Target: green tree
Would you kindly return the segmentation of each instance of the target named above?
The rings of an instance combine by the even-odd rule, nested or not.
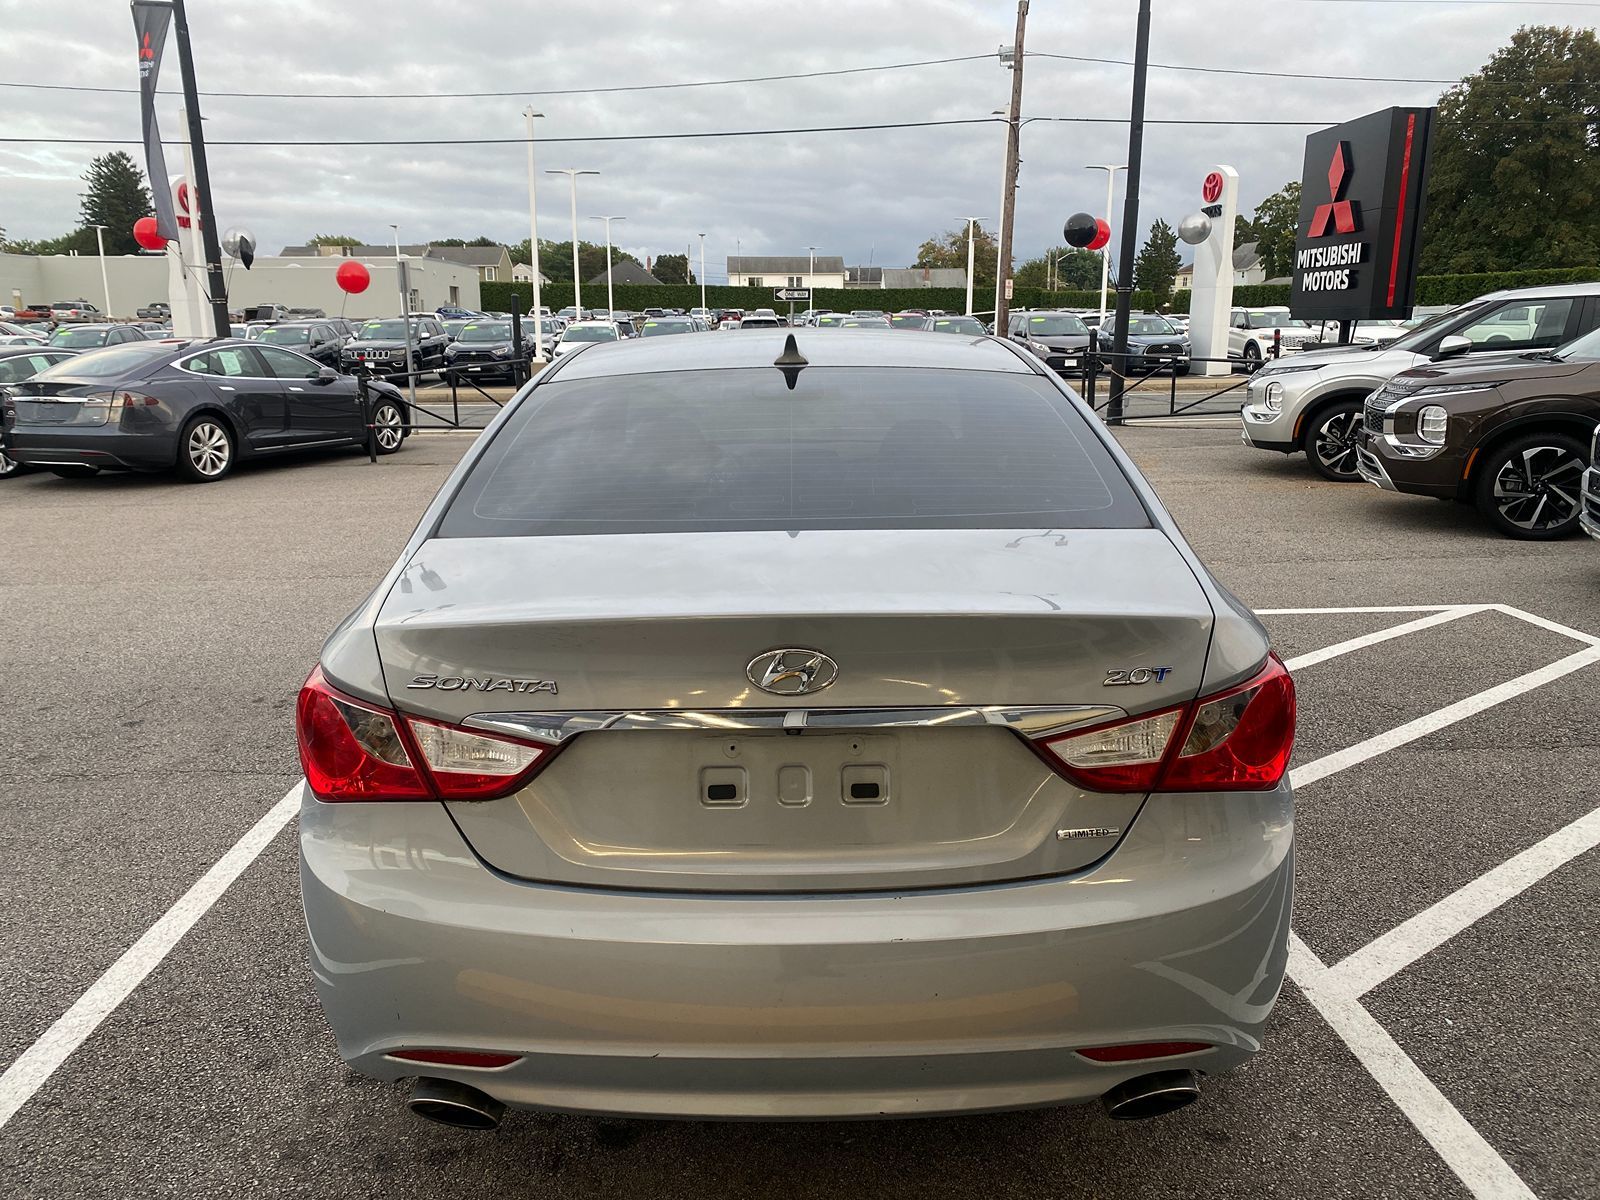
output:
[[[1101,274],[1101,258],[1099,252],[1055,245],[1043,255],[1022,263],[1013,274],[1018,287],[1052,287],[1056,290],[1088,290],[1098,288]]]
[[[80,198],[81,226],[88,230],[93,243],[92,225],[103,224],[106,254],[136,254],[140,249],[131,231],[135,221],[151,213],[154,205],[142,173],[131,156],[119,150],[94,158],[83,177],[86,187]]]
[[[311,246],[355,246],[367,244],[364,239],[351,236],[318,234],[310,238],[307,244]]]
[[[572,241],[554,242],[540,239],[540,268],[543,275],[552,282],[572,282]],[[584,284],[606,270],[606,246],[579,240],[580,268]],[[514,262],[529,262],[528,243],[524,242],[512,249],[511,256]],[[625,261],[638,262],[638,258],[613,245],[611,261],[617,263]]]
[[[25,239],[8,242],[5,247],[7,252],[28,255],[64,255],[76,252],[80,254],[96,253],[98,249],[94,230],[90,228],[81,228],[54,238],[34,240]],[[106,232],[107,254],[112,252],[109,228]]]
[[[430,244],[439,246],[462,247],[493,247],[501,244],[496,240],[485,235],[481,235],[468,241],[458,238],[438,238],[432,239]]]
[[[664,254],[655,258],[650,268],[651,273],[664,284],[681,284],[697,282],[689,268],[686,254]]]
[[[1592,265],[1600,261],[1600,41],[1593,30],[1531,25],[1520,29],[1484,67],[1441,96],[1434,128],[1422,257],[1422,273],[1453,273]]]
[[[919,247],[913,267],[967,269],[967,230],[964,226],[931,237]],[[996,281],[998,248],[995,236],[987,231],[980,224],[975,227],[974,285],[976,294],[980,295],[986,290],[992,292]]]
[[[1251,225],[1266,277],[1270,279],[1288,275],[1293,265],[1301,199],[1301,184],[1297,181],[1291,181],[1261,202],[1256,208]]]
[[[1175,276],[1182,264],[1177,248],[1177,233],[1160,218],[1152,224],[1147,242],[1135,258],[1134,275],[1136,288],[1153,292],[1160,304],[1170,299]]]
[[[1236,214],[1234,244],[1236,248],[1243,245],[1256,240],[1257,232],[1251,221],[1242,214]]]

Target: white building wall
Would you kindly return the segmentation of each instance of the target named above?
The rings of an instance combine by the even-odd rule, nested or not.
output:
[[[357,317],[392,315],[401,310],[394,260],[364,262],[372,277],[366,292],[349,297],[337,287],[334,274],[345,258],[257,258],[249,271],[225,257],[224,270],[231,310],[275,301],[288,307],[320,308],[330,314]],[[46,303],[83,298],[103,308],[105,303],[98,255],[32,257],[0,253],[0,302]],[[105,261],[113,316],[132,317],[138,307],[167,299],[167,264],[163,255],[108,256]],[[479,275],[474,267],[431,259],[407,258],[411,288],[417,293],[418,309],[430,311],[442,304],[456,303],[469,308],[480,307]]]

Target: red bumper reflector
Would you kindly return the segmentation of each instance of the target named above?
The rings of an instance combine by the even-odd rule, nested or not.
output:
[[[1077,1049],[1076,1053],[1093,1061],[1110,1063],[1162,1058],[1188,1054],[1212,1049],[1211,1044],[1191,1042],[1156,1042],[1135,1044],[1107,1046]]]
[[[399,1050],[389,1052],[386,1056],[390,1058],[433,1065],[481,1068],[497,1068],[507,1066],[520,1060],[523,1056],[516,1054],[454,1050]]]

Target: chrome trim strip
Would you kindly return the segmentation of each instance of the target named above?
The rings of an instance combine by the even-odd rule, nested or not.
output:
[[[1051,737],[1078,727],[1127,716],[1125,710],[1111,705],[1079,706],[1010,706],[844,709],[825,708],[758,710],[731,709],[713,710],[568,711],[473,714],[462,725],[557,745],[582,733],[673,730],[779,732],[798,733],[805,730],[821,732],[909,727],[958,727],[1003,726],[1031,739]]]

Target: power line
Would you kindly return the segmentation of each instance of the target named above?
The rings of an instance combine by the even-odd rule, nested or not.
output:
[[[723,86],[828,77],[909,69],[990,59],[993,54],[981,54],[859,67],[738,78],[585,88],[441,93],[301,93],[199,92],[201,97],[222,98],[325,100],[430,100],[511,98],[589,95]],[[137,94],[139,89],[15,81],[0,81],[0,86],[36,90],[114,94]],[[182,95],[178,92],[162,91],[161,95]]]
[[[1410,77],[1385,77],[1304,72],[1287,72],[1156,63],[1151,62],[1149,68],[1184,72],[1289,79],[1311,79],[1333,81],[1392,83],[1447,86],[1457,86],[1468,82],[1468,76],[1449,79]],[[1546,88],[1556,86],[1594,88],[1600,85],[1587,81],[1551,81],[1547,82],[1494,80],[1472,77],[1470,86],[1521,87]],[[1027,51],[1026,56],[1094,64],[1132,66],[1132,60]]]

